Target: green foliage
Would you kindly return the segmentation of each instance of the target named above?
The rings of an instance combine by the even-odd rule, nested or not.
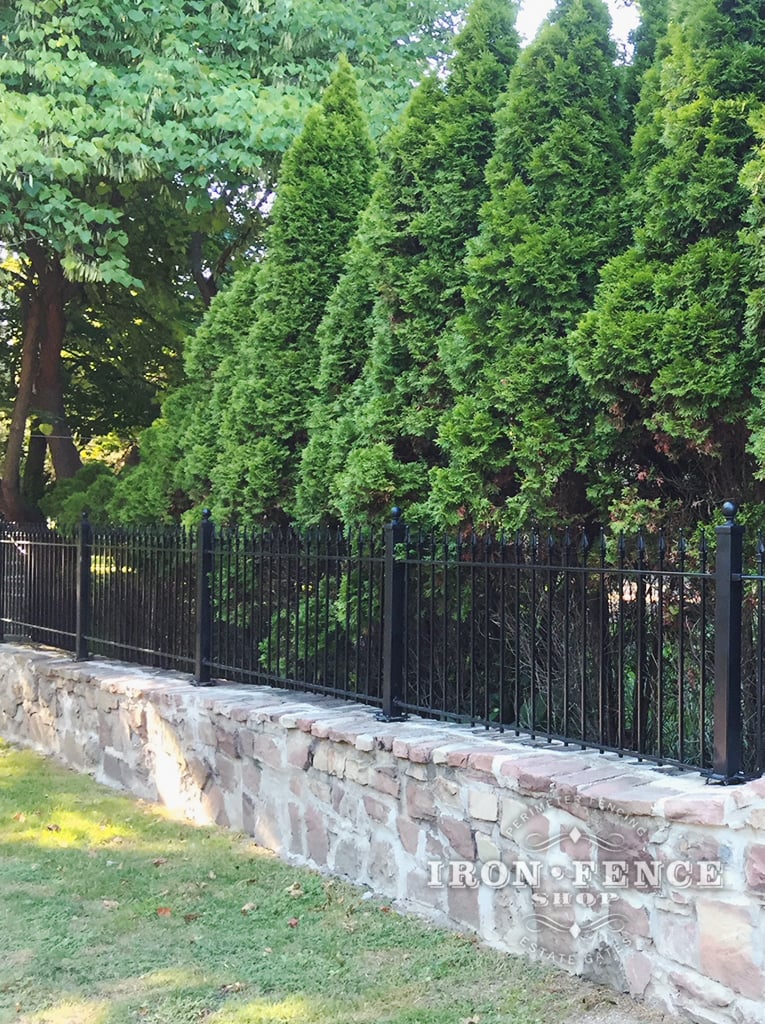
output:
[[[486,172],[492,196],[482,210],[480,233],[470,248],[464,312],[444,340],[443,355],[455,395],[454,405],[441,419],[439,442],[448,455],[448,465],[434,473],[430,510],[435,521],[449,522],[457,505],[462,516],[475,521],[499,518],[514,525],[532,515],[551,517],[583,513],[577,450],[587,442],[592,417],[588,393],[574,374],[567,349],[566,335],[590,305],[602,261],[621,246],[624,234],[620,190],[626,163],[626,117],[607,10],[601,0],[560,0],[533,44],[523,52],[513,73],[498,119],[497,147]]]
[[[353,5],[314,0],[297,5],[275,0],[261,6],[230,1],[210,5],[186,0],[142,3],[129,9],[110,0],[74,5],[57,0],[41,5],[30,0],[16,0],[6,12],[0,87],[0,108],[3,144],[0,153],[0,231],[12,246],[21,243],[21,232],[38,237],[59,254],[69,278],[131,284],[135,279],[125,254],[131,226],[122,208],[136,182],[153,181],[191,217],[210,218],[221,211],[220,195],[267,180],[303,118],[310,101],[327,82],[328,63],[342,50],[350,53],[372,86],[378,116],[401,100],[409,73],[445,41],[450,25],[438,4],[413,5],[397,0]]]
[[[746,247],[747,194],[739,176],[756,143],[750,121],[753,109],[764,99],[765,29],[756,2],[722,6],[709,2],[691,6],[683,19],[672,24],[660,65],[646,81],[635,140],[631,204],[636,220],[633,247],[605,267],[594,311],[585,318],[574,342],[578,370],[600,403],[597,429],[604,443],[590,463],[594,494],[602,515],[613,505],[622,517],[627,496],[639,502],[659,500],[665,508],[679,507],[685,517],[697,518],[728,497],[753,497],[751,466],[746,456],[746,416],[752,405],[751,382],[761,358],[762,336],[752,300],[747,321],[747,297],[758,270]]]
[[[303,131],[286,155],[267,237],[267,254],[259,270],[250,331],[241,338],[233,360],[224,360],[219,367],[213,393],[212,416],[220,425],[220,446],[210,472],[213,506],[219,518],[249,522],[283,513],[294,502],[295,474],[305,434],[308,397],[319,368],[314,336],[328,297],[340,276],[343,255],[357,226],[359,212],[367,200],[376,157],[358,101],[354,74],[344,58],[320,105],[309,114]]]
[[[417,87],[401,120],[384,141],[382,166],[375,183],[375,191],[351,250],[345,274],[332,297],[317,336],[322,350],[317,395],[313,405],[309,441],[302,463],[297,509],[300,520],[309,522],[328,514],[351,521],[378,516],[395,497],[407,504],[410,521],[418,515],[412,504],[428,496],[427,470],[442,460],[435,443],[438,418],[448,398],[448,384],[440,360],[439,337],[462,307],[463,262],[467,240],[477,231],[479,209],[488,194],[483,173],[493,146],[495,106],[519,51],[514,6],[498,0],[475,0],[445,78],[429,76]]]
[[[57,527],[65,531],[71,531],[81,520],[83,512],[87,511],[92,522],[97,523],[107,523],[111,521],[110,508],[114,495],[116,481],[112,468],[101,462],[87,462],[73,478],[58,481],[55,487],[40,503],[41,511],[56,523]]]
[[[238,351],[251,326],[260,264],[253,263],[240,271],[229,286],[215,297],[204,320],[187,341],[184,352],[186,381],[166,397],[162,409],[162,417],[141,434],[141,463],[122,475],[118,482],[115,512],[119,521],[135,523],[161,521],[175,517],[190,508],[198,510],[207,503],[213,466],[220,457],[221,420],[227,397],[236,379]]]
[[[229,0],[208,4],[185,0],[127,5],[105,0],[74,4],[61,0],[15,0],[0,10],[0,244],[17,259],[16,275],[27,297],[40,290],[40,266],[59,282],[56,323],[68,319],[64,374],[69,391],[70,422],[81,435],[118,429],[131,434],[157,416],[156,393],[177,382],[179,343],[215,291],[237,254],[259,245],[281,158],[328,79],[340,51],[350,53],[368,87],[369,109],[378,134],[407,96],[411,78],[449,43],[453,12],[435,0],[365,0],[350,7],[343,2],[268,0],[263,4]],[[34,361],[29,353],[14,420],[14,443],[8,454],[6,486],[14,490]],[[47,381],[60,379],[61,343],[50,328],[40,340],[41,374]],[[63,409],[59,393],[45,401]],[[24,332],[20,329],[13,342],[20,348]]]

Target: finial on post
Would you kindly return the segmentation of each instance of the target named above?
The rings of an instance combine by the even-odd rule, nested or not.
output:
[[[397,525],[400,523],[402,515],[402,510],[397,506],[393,506],[391,510],[392,524]]]
[[[726,520],[729,524],[733,524],[738,511],[738,507],[737,504],[731,501],[726,501],[722,507],[723,514]]]
[[[206,522],[210,520],[212,516],[212,512],[209,508],[205,508],[202,513],[202,519]]]

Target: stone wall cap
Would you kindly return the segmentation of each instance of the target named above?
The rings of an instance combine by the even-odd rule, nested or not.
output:
[[[98,687],[104,691],[134,697],[145,694],[158,701],[171,701],[178,706],[195,701],[215,713],[242,723],[284,720],[284,729],[298,728],[318,738],[345,743],[361,751],[386,750],[398,758],[420,764],[429,763],[467,770],[477,778],[488,777],[504,789],[571,797],[618,799],[636,813],[655,813],[670,820],[703,825],[723,823],[735,809],[765,807],[765,778],[723,791],[710,790],[698,772],[673,766],[660,766],[625,756],[505,732],[489,732],[483,727],[430,720],[413,715],[405,722],[383,723],[375,719],[376,709],[354,701],[254,684],[233,683],[223,680],[211,688],[191,685],[188,675],[97,658],[81,663],[59,651],[10,643],[2,645],[5,655],[35,663],[47,676],[58,672],[69,683]]]

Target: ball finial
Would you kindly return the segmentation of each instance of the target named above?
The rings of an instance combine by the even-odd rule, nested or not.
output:
[[[397,525],[401,519],[402,513],[401,509],[397,506],[393,506],[391,512],[392,522]]]
[[[202,513],[202,518],[205,522],[210,520],[212,516],[212,512],[209,508],[205,508]]]
[[[723,505],[722,510],[726,520],[729,524],[734,522],[739,507],[732,501],[726,501]]]

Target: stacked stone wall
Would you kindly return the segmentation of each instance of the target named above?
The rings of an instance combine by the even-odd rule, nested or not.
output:
[[[703,1024],[764,1024],[765,1008],[765,779],[730,788],[709,787],[699,775],[462,727],[416,720],[383,725],[368,707],[261,687],[222,685],[197,689],[186,678],[103,661],[76,663],[54,652],[0,646],[0,735],[53,755],[102,781],[164,804],[188,819],[240,829],[284,858],[364,884],[398,905],[461,929],[471,929],[492,946],[556,964]]]

